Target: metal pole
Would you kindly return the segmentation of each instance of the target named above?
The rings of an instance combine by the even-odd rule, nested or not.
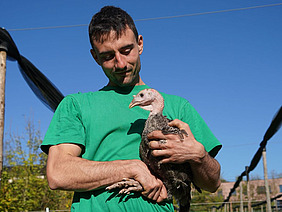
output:
[[[0,48],[0,186],[1,188],[1,183],[3,164],[3,150],[4,126],[5,108],[5,88],[6,70],[6,62],[7,54],[5,50],[4,52],[2,48]]]
[[[263,159],[264,175],[265,186],[266,192],[266,197],[267,205],[266,210],[267,212],[271,212],[271,207],[270,194],[268,182],[267,168],[266,155],[266,149],[264,148],[262,153]]]
[[[249,167],[247,165],[245,168],[247,180],[247,190],[248,204],[248,211],[251,212],[251,202],[250,191],[249,176],[249,170],[248,172]]]

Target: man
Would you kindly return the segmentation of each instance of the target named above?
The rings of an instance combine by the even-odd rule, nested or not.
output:
[[[50,188],[55,189],[71,190],[75,191],[72,207],[72,211],[173,211],[172,201],[167,201],[167,191],[161,180],[152,175],[147,167],[139,158],[139,145],[144,124],[144,120],[148,117],[148,112],[138,108],[129,109],[128,107],[133,95],[148,87],[142,80],[139,73],[141,68],[140,57],[143,50],[143,37],[138,34],[132,18],[124,11],[119,8],[108,6],[103,8],[100,12],[93,16],[89,26],[89,36],[92,47],[91,53],[96,62],[100,65],[109,80],[108,85],[96,92],[80,93],[67,96],[58,106],[41,147],[44,152],[48,153],[47,168],[47,177]],[[179,97],[161,93],[165,100],[164,114],[169,118],[175,120],[170,124],[187,130],[189,136],[185,138],[183,142],[179,142],[179,137],[174,135],[164,135],[158,131],[151,133],[148,137],[151,141],[150,146],[155,157],[164,157],[163,163],[179,163],[190,162],[193,173],[195,185],[208,191],[214,192],[220,184],[220,164],[213,158],[221,147],[219,141],[215,138],[199,115],[187,101]],[[104,187],[120,181],[124,178],[130,178],[139,181],[143,188],[143,192],[126,195],[118,195],[118,191],[106,191]],[[166,139],[166,144],[160,146],[157,140]]]

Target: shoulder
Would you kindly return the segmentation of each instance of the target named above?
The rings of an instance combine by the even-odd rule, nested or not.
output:
[[[62,104],[70,104],[81,105],[79,106],[86,104],[92,104],[90,103],[94,101],[98,99],[96,98],[101,98],[101,96],[104,96],[104,93],[99,91],[94,91],[96,92],[86,92],[84,93],[80,92],[67,95],[62,101]]]
[[[88,98],[94,95],[97,95],[95,94],[99,92],[97,91],[95,92],[87,92],[83,93],[81,92],[70,94],[65,97],[65,99],[74,99],[78,101],[79,100],[87,99]]]
[[[166,108],[167,107],[175,107],[173,108],[177,107],[179,109],[187,108],[191,107],[191,106],[190,102],[186,99],[180,96],[169,94],[161,92],[159,93],[163,96]]]

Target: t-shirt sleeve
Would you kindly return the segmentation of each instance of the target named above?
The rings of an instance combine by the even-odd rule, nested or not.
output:
[[[222,146],[218,139],[216,138],[209,128],[205,122],[199,114],[189,102],[187,101],[184,105],[182,109],[181,116],[181,120],[188,124],[196,140],[203,144],[207,152],[213,157],[215,157]]]
[[[44,138],[43,142],[41,146],[42,151],[48,154],[49,146],[65,143],[72,143],[77,144],[81,146],[85,146],[85,129],[82,122],[81,113],[79,105],[76,99],[72,96],[66,96],[61,102],[55,112],[51,122]]]

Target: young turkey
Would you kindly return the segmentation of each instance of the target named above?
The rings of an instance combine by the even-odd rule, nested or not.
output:
[[[172,195],[179,202],[180,208],[180,212],[184,212],[189,211],[191,196],[190,197],[192,177],[192,172],[189,163],[179,164],[166,163],[160,164],[159,162],[162,158],[152,156],[147,135],[152,132],[158,130],[162,131],[163,134],[178,134],[182,141],[187,134],[185,131],[178,128],[169,126],[168,124],[171,120],[163,116],[164,100],[160,93],[153,89],[144,89],[135,96],[129,106],[131,108],[137,106],[150,111],[148,119],[146,120],[144,129],[142,135],[142,139],[140,145],[140,156],[142,160],[149,168],[152,174],[162,180],[167,189],[169,199],[172,199]],[[121,182],[116,183],[113,185],[108,187],[108,189],[118,188],[122,188],[121,193],[129,193],[132,191],[142,191],[142,186],[136,181],[132,179],[125,179]],[[158,142],[164,143],[167,141],[161,140]]]

